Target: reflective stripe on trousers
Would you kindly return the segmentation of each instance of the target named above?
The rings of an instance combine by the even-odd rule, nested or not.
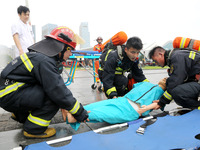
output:
[[[31,114],[28,116],[28,120],[31,122],[40,126],[46,127],[49,126],[49,125],[51,121],[52,120],[45,120],[38,117],[32,116]]]

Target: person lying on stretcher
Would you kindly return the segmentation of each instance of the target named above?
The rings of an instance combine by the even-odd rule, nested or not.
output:
[[[154,102],[154,100],[158,100],[163,94],[166,89],[166,78],[160,80],[158,84],[154,84],[147,82],[143,82],[137,83],[133,85],[133,89],[126,94],[125,96],[114,99],[103,100],[103,101],[92,103],[85,106],[84,107],[89,113],[88,121],[93,122],[106,122],[112,124],[128,122],[135,120],[136,120],[141,116],[145,116],[149,114],[149,112],[153,110],[157,105],[158,104]],[[64,118],[65,122],[67,117],[67,123],[71,123],[69,124],[76,130],[79,128],[80,124],[76,120],[70,113],[65,110],[62,110],[63,120]]]

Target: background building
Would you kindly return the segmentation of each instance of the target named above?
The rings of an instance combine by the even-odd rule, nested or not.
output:
[[[171,40],[169,41],[168,41],[165,43],[164,44],[162,47],[166,50],[173,50],[174,49],[173,46],[173,41]]]
[[[0,45],[0,73],[4,67],[15,57],[15,52],[14,54],[13,48],[10,48],[4,45]]]
[[[44,25],[42,28],[42,39],[46,38],[43,36],[48,35],[49,35],[52,30],[57,27],[59,26],[55,24],[49,24],[51,23]]]
[[[88,29],[88,22],[82,22],[80,25],[79,30],[79,34],[85,41],[85,43],[80,45],[80,48],[83,49],[90,48],[90,33]]]
[[[163,43],[159,43],[155,42],[144,46],[145,47],[141,50],[141,54],[143,54],[148,60],[148,55],[151,49],[152,49],[157,46],[161,46],[162,47],[166,50],[172,50],[173,48],[173,41],[169,40],[169,41]]]
[[[34,25],[32,25],[32,29],[34,36],[34,40],[36,43],[36,26]]]

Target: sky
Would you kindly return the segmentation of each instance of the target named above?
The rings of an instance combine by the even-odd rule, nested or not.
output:
[[[137,36],[141,38],[144,44],[150,44],[155,42],[160,43],[166,42],[173,39],[178,36],[191,38],[200,40],[200,0],[97,0],[28,0],[30,12],[30,20],[32,25],[36,25],[36,42],[41,41],[41,27],[48,23],[56,24],[60,26],[66,26],[72,29],[75,33],[79,34],[79,27],[82,22],[88,22],[88,24],[90,35],[90,45],[93,46],[98,43],[94,40],[100,35],[106,41],[119,31],[123,31],[129,36],[127,37]],[[1,3],[0,8],[0,17],[1,21],[0,30],[1,35],[0,38],[0,44],[10,47],[14,44],[11,33],[11,25],[18,19],[17,8],[20,5],[25,5],[25,0],[0,0]]]

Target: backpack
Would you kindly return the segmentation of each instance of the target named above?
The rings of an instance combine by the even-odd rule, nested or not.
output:
[[[200,54],[200,40],[197,40],[188,38],[180,37],[176,37],[173,41],[173,48],[174,48],[169,54],[168,60],[169,58],[170,60],[171,54],[172,52],[178,50],[183,50],[192,51],[190,52],[191,54],[191,58],[193,55],[194,57],[193,52],[197,52],[195,53]],[[195,77],[197,80],[199,84],[200,82],[200,75],[198,74],[197,73]]]
[[[173,41],[173,48],[176,50],[187,50],[191,51],[200,52],[200,40],[197,40],[188,38],[180,37],[176,37]]]
[[[123,54],[122,56],[123,50],[122,50],[124,46],[125,45],[119,45],[115,46],[110,43],[107,43],[109,44],[105,46],[104,50],[101,55],[99,61],[100,59],[100,64],[102,69],[103,68],[105,64],[105,63],[107,60],[108,55],[112,52],[117,51],[119,58],[117,60],[118,66],[120,66],[122,62],[123,58]]]
[[[100,61],[101,67],[102,68],[104,67],[105,63],[107,60],[107,58],[110,52],[117,50],[119,58],[117,61],[119,65],[120,65],[123,58],[122,52],[123,46],[123,45],[127,40],[128,38],[125,32],[121,31],[119,32],[112,37],[112,38],[108,40],[104,43],[103,43],[101,47],[102,53],[100,57]]]

